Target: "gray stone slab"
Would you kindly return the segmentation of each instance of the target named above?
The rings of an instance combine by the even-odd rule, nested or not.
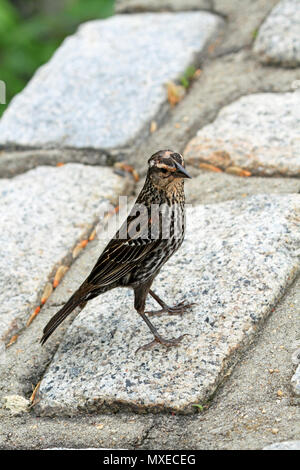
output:
[[[174,108],[167,121],[156,130],[149,138],[144,140],[135,151],[128,154],[129,161],[140,171],[145,171],[145,155],[153,153],[161,148],[162,142],[167,143],[170,148],[174,148],[182,153],[188,143],[195,135],[196,131],[214,120],[221,109],[225,106],[245,95],[256,93],[265,93],[266,91],[279,93],[290,91],[295,82],[300,78],[300,69],[279,68],[276,73],[276,80],[274,80],[274,68],[260,65],[254,58],[250,51],[246,49],[238,53],[222,56],[212,61],[206,62],[201,74],[194,82],[189,92],[181,102]]]
[[[116,13],[129,13],[136,12],[159,11],[178,11],[191,10],[212,9],[213,5],[212,0],[146,0],[116,0],[116,4],[115,7]]]
[[[263,448],[263,450],[300,450],[300,440],[289,440],[291,441],[276,442],[278,443],[271,444]]]
[[[254,45],[254,51],[262,63],[272,63],[279,64],[283,66],[295,67],[300,65],[300,15],[299,0],[283,0],[277,4],[261,26]]]
[[[24,325],[29,316],[40,303],[40,297],[46,283],[60,264],[71,252],[77,242],[92,229],[98,215],[100,204],[113,198],[124,191],[126,180],[114,174],[112,169],[101,167],[90,167],[79,164],[68,164],[61,167],[40,167],[11,179],[0,179],[0,193],[1,197],[0,212],[1,227],[0,244],[0,337],[13,334]]]
[[[185,150],[186,162],[198,166],[205,163],[214,165],[228,172],[232,172],[238,167],[247,170],[254,175],[273,176],[271,175],[300,176],[300,140],[299,136],[300,116],[300,92],[292,93],[261,93],[245,96],[222,109],[213,123],[207,125],[200,129],[195,137],[190,141]]]
[[[248,196],[265,193],[300,193],[300,178],[281,178],[249,177],[249,178],[234,176],[224,172],[220,173],[195,169],[191,166],[188,172],[192,174],[193,178],[186,186],[185,192],[186,194],[186,202],[194,204],[203,204],[214,203],[234,199],[243,199]],[[199,172],[200,174],[193,176],[194,172]]]
[[[139,411],[174,411],[186,413],[195,411],[193,404],[203,404],[214,392],[228,368],[236,359],[236,353],[252,338],[260,323],[269,313],[299,269],[299,221],[300,195],[260,195],[237,201],[232,201],[189,209],[187,221],[188,233],[185,241],[179,252],[170,260],[154,283],[153,289],[163,298],[170,303],[188,300],[198,304],[181,318],[164,315],[153,320],[161,334],[170,337],[188,333],[179,347],[168,350],[161,346],[135,354],[136,349],[150,340],[151,334],[133,309],[133,295],[128,289],[120,289],[109,292],[90,302],[76,318],[55,356],[41,383],[38,402],[35,409],[38,414],[61,414],[72,415],[84,411],[115,411],[119,409],[131,409]],[[149,307],[156,308],[150,300]]]
[[[299,365],[296,370],[295,373],[292,378],[291,383],[293,391],[295,395],[300,396],[300,365]]]
[[[183,12],[181,13],[154,13],[130,15],[117,15],[106,20],[96,20],[81,25],[77,33],[67,38],[48,63],[39,69],[27,86],[12,102],[0,121],[0,144],[8,146],[96,148],[108,150],[117,147],[128,147],[149,128],[149,121],[154,118],[161,120],[168,108],[167,101],[166,82],[178,78],[186,69],[188,65],[196,61],[219,30],[224,21],[209,12]]]

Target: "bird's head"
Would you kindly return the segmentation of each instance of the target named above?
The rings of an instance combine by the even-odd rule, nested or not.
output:
[[[148,172],[148,176],[151,180],[154,185],[162,189],[170,189],[177,186],[177,184],[182,184],[183,178],[192,178],[185,169],[183,156],[179,153],[174,152],[171,150],[161,150],[152,155],[148,161],[149,167]]]

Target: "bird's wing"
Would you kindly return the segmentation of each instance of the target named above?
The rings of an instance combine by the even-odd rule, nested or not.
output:
[[[96,288],[103,286],[108,285],[117,281],[132,270],[143,261],[150,251],[154,250],[159,247],[163,248],[167,240],[159,239],[152,240],[148,235],[148,230],[151,223],[151,219],[147,218],[138,231],[129,236],[130,228],[130,224],[137,222],[136,216],[129,216],[115,236],[109,243],[97,261],[86,281],[90,287],[94,286]],[[124,228],[124,224],[127,229],[127,238],[123,239],[117,238]]]

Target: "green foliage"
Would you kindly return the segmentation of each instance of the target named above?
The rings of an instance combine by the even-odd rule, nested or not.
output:
[[[50,14],[42,11],[37,0],[30,2],[36,6],[29,17],[24,18],[19,10],[14,6],[14,2],[7,0],[0,0],[0,79],[6,83],[6,97],[7,105],[15,94],[21,91],[38,67],[49,60],[53,53],[61,43],[65,37],[73,33],[80,23],[93,19],[104,18],[112,15],[114,11],[114,0],[70,0],[63,2],[59,12]],[[0,104],[0,117],[6,106]]]
[[[184,74],[180,79],[180,81],[182,85],[184,88],[188,88],[190,86],[190,82],[194,76],[196,71],[196,68],[192,65],[188,67],[187,68],[184,73]]]
[[[192,406],[196,407],[200,413],[201,412],[202,412],[204,408],[203,407],[202,405],[198,404],[193,404]]]

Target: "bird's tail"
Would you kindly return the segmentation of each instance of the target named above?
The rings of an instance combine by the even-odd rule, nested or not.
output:
[[[55,330],[72,311],[79,305],[84,303],[81,296],[77,290],[70,298],[66,303],[50,320],[47,324],[43,331],[43,335],[40,341],[43,345],[49,337]]]

